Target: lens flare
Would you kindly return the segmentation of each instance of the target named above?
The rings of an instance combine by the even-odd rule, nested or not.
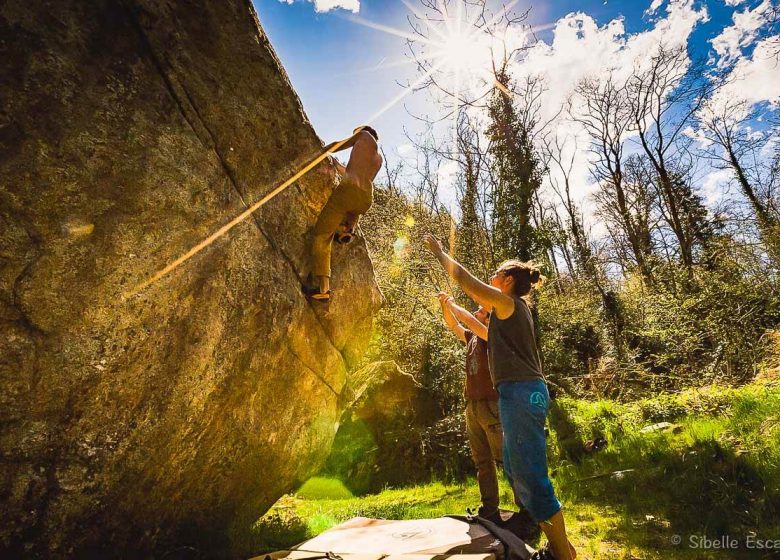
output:
[[[377,23],[358,16],[349,17],[350,21],[406,40],[413,51],[412,60],[420,66],[420,76],[365,122],[371,122],[378,118],[412,92],[435,82],[439,105],[452,119],[453,140],[455,140],[457,118],[463,108],[471,106],[497,88],[510,97],[514,95],[505,86],[496,81],[495,71],[527,44],[534,32],[548,29],[550,25],[532,27],[506,23],[511,19],[511,11],[520,0],[507,1],[496,13],[488,14],[481,4],[465,0],[437,1],[435,14],[424,13],[407,0],[401,0],[410,12],[412,29],[404,30]],[[456,151],[458,142],[453,142]]]
[[[402,258],[406,255],[409,243],[409,239],[405,236],[401,236],[396,239],[393,245],[394,252],[396,257]]]

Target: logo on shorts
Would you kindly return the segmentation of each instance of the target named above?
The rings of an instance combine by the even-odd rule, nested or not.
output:
[[[540,392],[536,391],[530,395],[530,401],[531,405],[542,408],[546,407],[546,399],[544,395]]]

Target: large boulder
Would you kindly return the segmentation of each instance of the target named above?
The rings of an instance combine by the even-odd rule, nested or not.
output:
[[[123,295],[235,216],[317,154],[322,146],[247,0],[69,0],[47,1],[7,0],[0,3],[0,504],[0,555],[133,557],[192,549],[211,556],[236,554],[250,526],[278,497],[314,472],[326,457],[348,396],[345,387],[371,335],[372,318],[380,299],[365,246],[360,241],[334,251],[334,300],[328,312],[311,307],[299,290],[306,272],[309,230],[334,185],[329,175],[313,171],[177,270],[131,298]]]

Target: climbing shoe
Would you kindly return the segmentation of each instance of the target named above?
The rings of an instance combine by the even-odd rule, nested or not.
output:
[[[529,542],[538,540],[541,535],[541,529],[538,523],[533,519],[528,511],[524,509],[515,513],[512,516],[507,522],[507,524],[511,524],[513,532],[525,541]]]
[[[545,546],[537,550],[531,555],[530,560],[556,560],[554,555],[548,543],[546,543]]]
[[[346,232],[338,232],[334,234],[334,241],[340,244],[347,244],[352,241],[354,237],[352,233]]]
[[[310,273],[305,282],[302,285],[302,291],[307,298],[314,301],[326,303],[330,301],[331,295],[331,291],[321,292],[318,284],[315,284]]]
[[[330,301],[332,293],[329,289],[327,292],[320,292],[319,287],[312,287],[304,286],[303,289],[304,294],[311,300],[326,303]]]
[[[497,508],[491,512],[488,512],[484,506],[480,506],[477,511],[477,516],[481,517],[490,521],[498,525],[502,524],[503,522],[500,512]],[[471,511],[470,509],[466,511]]]

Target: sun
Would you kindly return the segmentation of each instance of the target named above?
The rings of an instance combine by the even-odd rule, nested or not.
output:
[[[452,98],[452,103],[460,105],[464,98],[478,90],[493,87],[493,75],[495,64],[495,53],[501,46],[492,31],[494,20],[484,22],[484,11],[475,10],[473,6],[464,0],[455,0],[451,3],[438,2],[439,12],[434,16],[423,14],[407,1],[402,1],[421,24],[416,28],[418,40],[411,43],[417,43],[417,49],[414,53],[416,62],[422,66]],[[481,25],[476,22],[483,17]],[[509,4],[505,9],[517,2]]]
[[[492,74],[492,57],[490,41],[490,37],[482,33],[473,32],[469,33],[461,30],[454,30],[449,36],[432,50],[431,61],[441,59],[443,63],[442,72],[446,74],[460,75],[461,79],[474,83],[470,78],[481,78],[477,81],[485,81]]]
[[[369,122],[379,117],[412,92],[432,82],[436,84],[441,95],[438,104],[449,114],[457,117],[462,108],[483,97],[497,87],[504,91],[495,78],[496,60],[507,54],[507,40],[524,42],[525,33],[514,28],[515,36],[507,38],[506,29],[501,33],[496,33],[503,26],[499,23],[520,0],[514,0],[502,5],[502,9],[492,17],[486,16],[486,12],[474,7],[480,5],[466,0],[439,0],[429,5],[430,13],[423,13],[408,0],[402,0],[415,23],[409,32],[354,16],[348,17],[352,22],[406,39],[413,57],[405,63],[417,64],[420,69],[419,77],[370,117]],[[387,66],[403,65],[404,61],[392,61]]]

